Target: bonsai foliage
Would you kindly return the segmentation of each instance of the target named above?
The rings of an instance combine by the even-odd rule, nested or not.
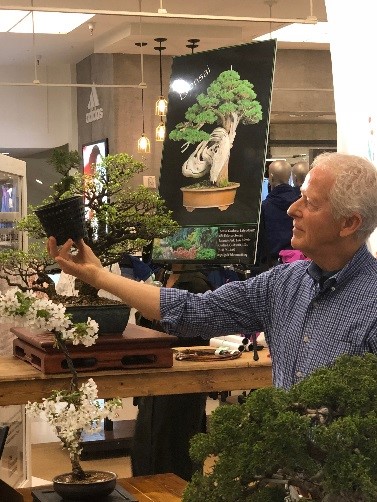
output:
[[[53,200],[59,200],[64,193],[68,192],[75,182],[75,179],[72,173],[72,169],[77,169],[80,165],[81,160],[78,151],[66,151],[58,148],[53,150],[50,160],[50,164],[55,168],[56,172],[62,176],[61,180],[53,185]]]
[[[47,267],[53,265],[54,261],[39,244],[35,243],[29,246],[28,253],[21,250],[5,250],[0,253],[0,278],[5,280],[10,287],[17,287],[24,292],[31,290],[37,292],[46,293],[49,298],[55,294],[55,286],[53,281],[47,274]]]
[[[179,226],[171,219],[171,211],[167,210],[164,202],[159,195],[143,186],[138,186],[135,190],[130,184],[135,174],[142,172],[145,167],[143,163],[134,160],[132,156],[123,153],[103,158],[101,166],[93,176],[80,174],[73,175],[67,191],[62,193],[58,191],[57,184],[53,186],[53,192],[49,200],[43,201],[42,205],[49,202],[57,197],[64,198],[80,193],[84,196],[87,217],[88,244],[99,258],[104,266],[116,263],[124,253],[130,254],[139,251],[156,237],[164,237],[174,232]],[[29,231],[32,236],[38,238],[45,238],[46,236],[35,214],[30,214],[18,224],[20,229]],[[67,154],[72,156],[72,151]]]
[[[116,408],[121,407],[121,400],[117,398],[112,400],[108,400],[102,409],[98,403],[97,386],[91,378],[79,386],[78,375],[69,353],[69,344],[90,346],[94,344],[97,337],[98,324],[89,318],[86,323],[72,323],[62,304],[56,304],[46,298],[40,298],[34,293],[28,292],[24,293],[19,290],[10,290],[4,295],[0,295],[0,320],[11,320],[15,325],[28,327],[51,332],[54,336],[55,344],[63,353],[72,376],[69,389],[59,390],[54,390],[48,398],[44,398],[41,403],[29,403],[26,407],[28,413],[33,416],[42,415],[54,428],[57,435],[69,453],[71,462],[73,480],[82,480],[88,477],[80,465],[81,441],[82,432],[93,433],[100,431],[100,422],[105,418],[116,418]]]
[[[206,94],[199,94],[196,99],[196,103],[187,109],[185,116],[186,121],[177,124],[175,129],[170,132],[169,138],[175,141],[185,141],[181,151],[186,150],[190,144],[200,143],[195,151],[183,165],[182,170],[184,175],[190,177],[201,177],[210,172],[210,182],[219,186],[226,186],[228,179],[228,160],[235,136],[237,127],[240,122],[246,125],[258,123],[262,118],[262,109],[260,104],[256,99],[256,95],[253,84],[246,80],[241,80],[240,76],[235,70],[228,70],[221,73],[209,86]],[[218,126],[209,134],[201,128],[206,124]]]
[[[143,171],[145,165],[124,153],[105,157],[93,176],[72,172],[72,167],[78,167],[80,159],[76,151],[68,152],[58,149],[53,152],[51,163],[62,176],[61,180],[52,186],[52,192],[48,199],[44,200],[39,207],[56,200],[67,198],[79,194],[83,194],[87,218],[86,222],[88,237],[87,243],[105,266],[117,263],[123,254],[133,254],[152,242],[155,237],[165,237],[173,233],[180,227],[171,217],[171,211],[167,210],[163,199],[156,193],[143,186],[133,188],[131,183],[135,175]],[[21,275],[22,283],[16,282],[23,290],[45,291],[51,298],[54,294],[54,285],[45,272],[45,267],[51,263],[46,254],[31,247],[28,254],[13,249],[0,255],[0,277]],[[35,207],[30,206],[28,215],[18,223],[17,228],[22,231],[28,231],[29,236],[42,240],[47,237],[38,219],[34,213]],[[38,278],[37,283],[31,279],[36,273]]]
[[[213,455],[216,460],[213,469],[206,474],[196,473],[186,489],[183,498],[183,502],[233,502],[244,501],[283,502],[287,500],[307,500],[329,502],[371,502],[377,499],[377,355],[367,354],[363,356],[345,355],[338,358],[332,367],[319,369],[289,391],[273,388],[260,389],[250,393],[244,404],[219,406],[212,414],[209,433],[197,435],[192,439],[190,453],[193,459],[203,464],[206,458]],[[285,499],[288,490],[298,498]]]

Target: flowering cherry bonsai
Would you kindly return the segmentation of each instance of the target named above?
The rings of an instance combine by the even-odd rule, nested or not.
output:
[[[82,344],[87,347],[94,344],[98,336],[98,324],[89,317],[86,323],[72,323],[62,304],[57,304],[48,299],[39,297],[36,293],[28,291],[24,292],[12,289],[0,297],[0,319],[12,322],[16,325],[51,332],[54,337],[54,344],[64,353],[68,367],[72,375],[69,389],[63,390],[54,390],[48,398],[44,398],[41,403],[28,403],[26,407],[27,413],[31,416],[43,416],[55,430],[64,447],[69,452],[72,469],[71,477],[73,481],[85,480],[88,476],[80,465],[81,441],[82,432],[92,434],[99,431],[101,421],[106,418],[115,419],[117,408],[121,407],[121,400],[117,398],[107,401],[102,408],[98,403],[97,386],[92,378],[79,386],[78,376],[69,352],[69,345]]]

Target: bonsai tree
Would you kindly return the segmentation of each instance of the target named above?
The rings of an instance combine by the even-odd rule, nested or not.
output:
[[[81,443],[82,432],[93,433],[100,431],[100,422],[105,418],[115,418],[117,408],[121,407],[121,399],[107,400],[102,409],[97,400],[97,386],[91,378],[80,385],[77,372],[69,353],[70,345],[82,344],[89,347],[94,344],[97,338],[98,326],[96,322],[90,319],[85,323],[73,324],[65,311],[65,307],[61,304],[55,304],[50,300],[38,297],[36,293],[10,290],[4,295],[0,295],[0,319],[21,326],[33,327],[37,329],[51,332],[54,336],[55,344],[64,354],[67,364],[72,376],[69,389],[54,390],[49,397],[43,399],[42,403],[28,403],[26,408],[28,413],[33,416],[43,415],[54,428],[57,435],[69,453],[72,470],[69,477],[72,482],[82,481],[89,478],[89,474],[84,471],[80,463]]]
[[[172,218],[161,197],[144,186],[132,187],[131,182],[134,176],[145,169],[145,165],[127,154],[123,153],[105,157],[93,175],[86,175],[79,172],[72,172],[72,168],[80,168],[80,157],[76,151],[69,152],[57,149],[53,152],[51,163],[62,176],[61,180],[52,186],[52,192],[48,199],[44,200],[39,207],[54,201],[71,197],[78,194],[83,194],[86,214],[87,243],[105,266],[117,263],[124,254],[133,254],[151,243],[155,237],[165,237],[173,233],[178,229],[178,225]],[[49,263],[45,253],[39,254],[39,262],[34,251],[30,254],[17,251],[10,251],[0,259],[0,277],[7,278],[13,266],[18,274],[24,268],[23,276],[33,276],[36,271],[40,283],[48,285],[42,281],[47,278],[44,267]],[[38,219],[34,213],[35,207],[30,206],[28,215],[18,223],[18,229],[29,233],[33,238],[46,240],[46,235]],[[27,280],[28,288],[34,290],[41,290],[40,284]],[[86,293],[95,294],[93,290],[86,288]],[[49,281],[50,298],[53,286]]]
[[[54,262],[41,245],[34,243],[29,248],[27,252],[21,250],[13,249],[4,250],[0,254],[0,278],[4,279],[9,287],[16,287],[25,292],[31,290],[36,292],[45,293],[49,298],[55,295],[55,285],[53,281],[47,273],[48,267],[52,266]]]
[[[246,80],[241,80],[240,76],[235,70],[228,70],[221,73],[208,87],[206,94],[199,94],[196,99],[196,103],[187,109],[185,116],[186,121],[177,124],[174,130],[170,131],[169,138],[175,141],[186,141],[182,147],[182,153],[186,150],[190,144],[199,143],[195,150],[185,162],[182,167],[183,176],[199,178],[209,173],[210,184],[220,187],[228,185],[228,164],[230,153],[236,134],[237,127],[240,122],[245,125],[258,123],[262,118],[262,109],[260,104],[256,99],[256,95],[253,84]],[[206,124],[218,126],[209,134],[201,128]]]
[[[371,502],[377,499],[377,355],[367,354],[363,356],[344,355],[338,358],[333,366],[320,369],[287,392],[277,388],[266,388],[251,392],[242,405],[225,405],[216,409],[211,416],[209,433],[196,435],[192,440],[190,453],[194,461],[202,463],[210,456],[214,456],[215,463],[211,471],[206,473],[196,473],[184,493],[183,502],[280,502],[298,500],[333,502]]]

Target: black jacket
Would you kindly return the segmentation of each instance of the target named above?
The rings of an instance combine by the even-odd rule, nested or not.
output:
[[[262,203],[261,216],[261,224],[264,225],[264,232],[267,243],[267,248],[269,253],[272,258],[277,259],[280,250],[291,248],[290,242],[292,237],[293,222],[291,217],[287,215],[287,210],[292,203],[296,201],[299,197],[296,190],[288,184],[280,184],[273,189]]]

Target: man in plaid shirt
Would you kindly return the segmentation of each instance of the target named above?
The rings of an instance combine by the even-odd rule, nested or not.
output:
[[[59,250],[53,237],[48,240],[48,249],[64,272],[71,274],[99,289],[105,289],[140,311],[146,318],[159,320],[166,331],[181,337],[198,335],[206,339],[230,333],[264,331],[271,352],[274,385],[287,389],[319,367],[331,364],[337,356],[345,353],[358,355],[367,352],[377,353],[377,261],[367,249],[366,241],[377,225],[377,170],[371,162],[360,157],[338,153],[326,153],[316,157],[301,189],[301,197],[289,207],[288,213],[293,219],[292,247],[301,250],[310,260],[281,265],[246,281],[235,281],[203,294],[193,294],[186,291],[155,287],[114,275],[104,269],[89,247],[82,240],[76,244],[77,251],[71,253],[72,241],[67,241]]]

